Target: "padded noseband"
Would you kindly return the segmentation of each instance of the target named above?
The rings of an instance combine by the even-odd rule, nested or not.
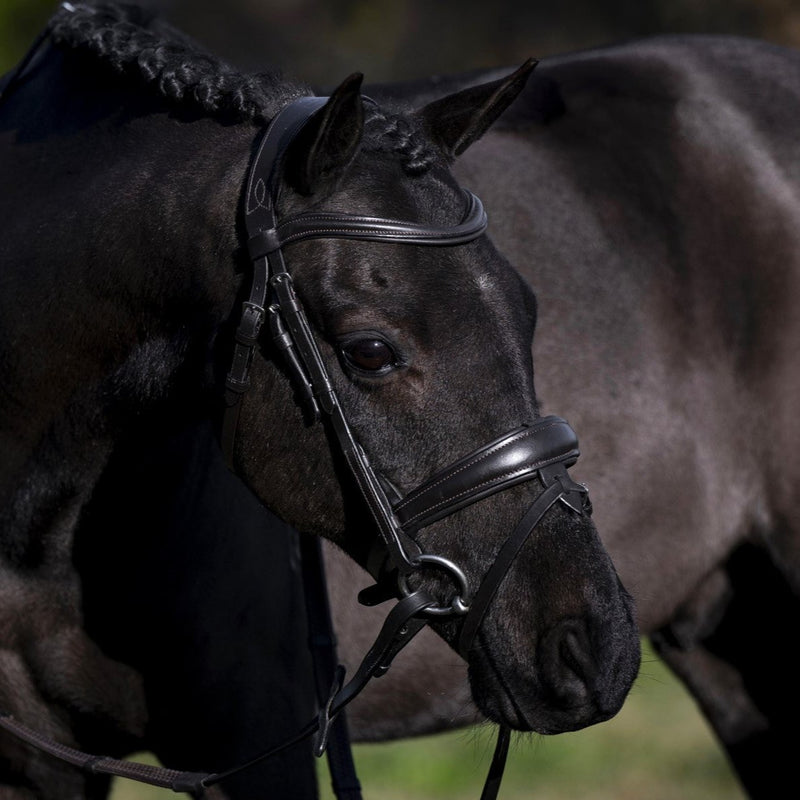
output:
[[[435,475],[410,493],[393,508],[405,533],[411,534],[466,506],[512,486],[531,479],[542,469],[560,462],[569,467],[577,460],[579,453],[577,438],[569,425],[558,417],[548,416],[522,426],[471,453]]]
[[[473,503],[518,484],[538,478],[544,488],[501,548],[472,598],[462,598],[465,617],[461,627],[457,650],[466,659],[488,608],[519,551],[549,508],[559,500],[581,516],[589,510],[587,489],[569,477],[566,469],[577,461],[579,454],[577,437],[566,421],[556,416],[547,416],[520,427],[469,454],[433,476],[392,506],[403,531],[409,535]]]

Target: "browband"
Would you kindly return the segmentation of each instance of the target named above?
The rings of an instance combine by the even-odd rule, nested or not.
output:
[[[309,238],[353,238],[366,241],[395,242],[406,244],[451,246],[471,241],[485,231],[488,221],[480,199],[465,189],[466,211],[460,223],[446,227],[436,227],[390,219],[330,212],[304,213],[283,221],[274,228],[260,231],[251,237],[248,242],[249,254],[252,260],[267,255],[286,245]]]
[[[280,190],[280,179],[283,156],[288,146],[303,126],[327,101],[327,97],[306,97],[298,99],[276,116],[264,136],[251,168],[245,202],[245,214],[249,236],[248,249],[251,260],[265,257],[286,245],[309,238],[348,238],[366,241],[442,246],[452,246],[472,241],[486,230],[488,220],[479,197],[464,189],[466,209],[460,222],[454,225],[434,226],[407,221],[344,213],[319,211],[299,213],[278,223],[275,206]]]

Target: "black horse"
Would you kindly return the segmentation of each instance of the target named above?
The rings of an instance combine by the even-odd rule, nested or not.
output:
[[[413,112],[388,111],[361,96],[359,75],[347,79],[325,100],[309,100],[309,91],[270,76],[242,77],[132,7],[64,4],[30,59],[4,87],[0,120],[3,293],[0,299],[0,404],[3,603],[0,702],[5,728],[34,730],[65,745],[119,755],[147,742],[149,681],[90,635],[92,588],[79,569],[87,557],[81,528],[111,519],[103,491],[128,453],[207,422],[219,430],[222,388],[226,386],[223,439],[236,472],[263,503],[300,531],[330,539],[377,576],[381,595],[400,594],[391,647],[427,621],[468,660],[473,697],[484,715],[508,727],[556,734],[607,719],[619,710],[639,664],[632,605],[591,523],[585,490],[566,475],[578,449],[563,420],[538,417],[529,352],[536,310],[533,294],[485,235],[481,202],[456,185],[448,166],[486,131],[524,86],[531,64],[499,79],[431,102]],[[103,797],[106,777],[79,773],[4,735],[1,772],[8,797]],[[88,759],[85,766],[103,774],[105,763]],[[267,317],[272,338],[257,333]]]

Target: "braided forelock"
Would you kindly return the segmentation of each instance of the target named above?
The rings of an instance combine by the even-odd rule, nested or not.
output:
[[[421,128],[408,116],[393,114],[379,108],[371,103],[366,103],[366,110],[364,147],[371,150],[387,150],[400,155],[404,171],[412,176],[426,172],[433,165],[437,151],[423,134]]]
[[[53,41],[60,46],[79,51],[90,53],[115,71],[142,80],[167,99],[177,104],[198,108],[212,116],[232,121],[266,122],[278,109],[294,99],[308,93],[304,88],[281,81],[277,75],[270,73],[244,75],[204,50],[195,42],[137,6],[116,3],[78,4],[65,3],[52,18],[49,27]]]

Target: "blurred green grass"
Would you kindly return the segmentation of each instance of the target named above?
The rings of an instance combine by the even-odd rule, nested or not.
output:
[[[622,711],[611,721],[577,732],[554,737],[518,736],[513,742],[499,800],[735,800],[746,800],[713,736],[688,694],[644,642],[643,659],[639,676]],[[366,800],[478,800],[494,746],[493,727],[480,726],[444,734],[390,743],[357,745],[354,751],[358,773]],[[164,800],[177,797],[174,793],[120,780],[115,783],[111,800]],[[320,800],[333,800],[324,759],[319,764]]]
[[[58,6],[57,0],[0,0],[0,75],[11,69],[24,54],[38,32]]]

